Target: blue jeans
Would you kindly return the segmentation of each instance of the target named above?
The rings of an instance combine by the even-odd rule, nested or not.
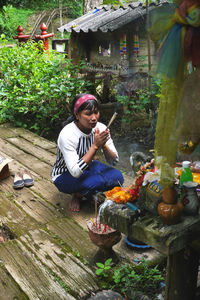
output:
[[[111,189],[116,186],[122,185],[124,181],[123,175],[119,170],[107,165],[95,160],[90,163],[89,167],[85,170],[82,175],[78,178],[73,177],[69,172],[66,172],[57,177],[54,183],[60,192],[70,194],[79,192],[83,195],[89,195],[110,190]]]

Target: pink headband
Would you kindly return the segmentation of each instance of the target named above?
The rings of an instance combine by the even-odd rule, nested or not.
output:
[[[97,100],[94,96],[90,94],[87,94],[79,98],[78,99],[75,103],[74,108],[74,114],[76,114],[80,106],[85,102],[89,100],[94,100],[98,101]]]

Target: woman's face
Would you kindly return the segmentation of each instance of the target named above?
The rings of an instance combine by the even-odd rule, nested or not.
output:
[[[92,129],[93,128],[95,127],[99,119],[100,114],[98,109],[94,107],[92,108],[94,109],[90,110],[86,109],[80,112],[76,115],[78,121],[77,124],[80,130],[84,132],[85,133],[90,133]]]

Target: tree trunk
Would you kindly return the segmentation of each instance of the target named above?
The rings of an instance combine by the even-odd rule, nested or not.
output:
[[[150,44],[150,38],[148,30],[147,33],[147,42],[148,58],[148,87],[150,91],[151,89],[151,78],[150,74],[151,70],[151,59]],[[149,0],[146,0],[146,18],[147,26],[149,26]]]
[[[102,0],[84,0],[84,14],[85,14],[89,11],[95,8],[96,7],[100,6],[102,4]]]
[[[63,24],[62,13],[63,15],[62,6],[62,0],[59,0],[59,7],[60,21],[60,26],[64,25]],[[61,32],[61,37],[63,40],[63,32]]]

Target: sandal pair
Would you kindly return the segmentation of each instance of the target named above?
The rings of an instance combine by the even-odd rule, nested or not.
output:
[[[14,190],[15,189],[20,189],[24,187],[25,185],[25,187],[29,187],[34,185],[34,180],[31,175],[29,171],[25,170],[24,171],[22,175],[20,172],[15,173],[13,185]]]

